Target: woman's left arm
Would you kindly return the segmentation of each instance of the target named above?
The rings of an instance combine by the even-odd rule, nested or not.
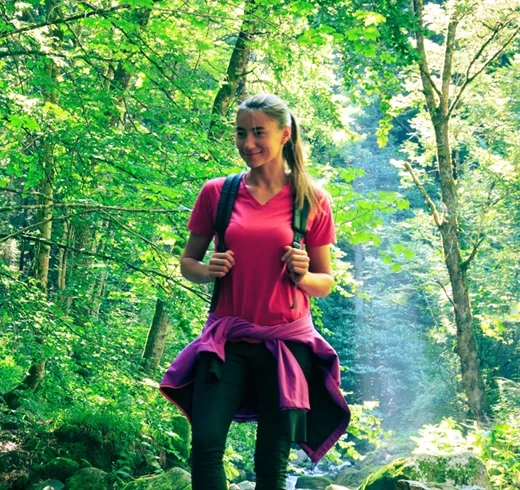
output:
[[[332,273],[330,254],[330,245],[326,245],[315,247],[306,247],[306,250],[300,250],[287,246],[284,250],[285,253],[282,259],[287,265],[288,272],[299,288],[310,296],[324,297],[330,294],[334,281]]]

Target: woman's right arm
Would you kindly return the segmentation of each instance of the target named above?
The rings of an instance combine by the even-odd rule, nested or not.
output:
[[[204,264],[202,261],[212,239],[191,232],[180,260],[181,264],[181,272],[184,278],[194,283],[199,284],[212,282],[218,277],[224,277],[235,264],[233,252],[229,250],[223,253],[214,253],[211,258],[208,264]]]

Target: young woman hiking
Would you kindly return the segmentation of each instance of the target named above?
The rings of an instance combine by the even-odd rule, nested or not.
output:
[[[214,235],[217,208],[225,177],[208,181],[201,190],[188,224],[191,233],[181,259],[181,270],[184,277],[195,283],[211,282],[219,278],[220,294],[216,308],[209,316],[201,335],[181,352],[167,371],[160,385],[161,392],[184,412],[192,427],[192,490],[228,490],[222,462],[227,435],[231,422],[258,421],[254,466],[256,474],[256,490],[285,490],[290,443],[298,443],[313,461],[319,461],[346,430],[351,415],[339,388],[339,363],[336,353],[314,328],[309,310],[309,296],[327,296],[333,284],[329,247],[336,240],[331,209],[326,197],[313,186],[305,169],[298,124],[285,103],[276,96],[260,93],[239,105],[236,123],[236,146],[249,171],[242,176],[225,236],[226,251],[213,253],[207,265],[202,261]],[[310,206],[303,251],[293,242],[293,206],[302,207],[305,198]]]

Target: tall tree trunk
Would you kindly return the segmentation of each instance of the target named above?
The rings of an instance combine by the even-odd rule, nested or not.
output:
[[[449,275],[452,292],[452,298],[457,330],[457,352],[461,361],[462,386],[467,396],[472,415],[476,420],[485,420],[488,408],[484,385],[480,371],[480,363],[478,355],[471,302],[469,294],[466,269],[463,265],[460,243],[460,236],[457,217],[459,209],[457,188],[453,176],[453,171],[449,141],[449,129],[448,120],[434,121],[437,147],[437,155],[441,186],[442,198],[446,210],[446,214],[439,227],[441,235],[445,262]]]
[[[255,19],[252,15],[255,9],[254,0],[249,0],[244,7],[244,17],[238,37],[231,55],[226,74],[226,78],[219,90],[215,98],[212,109],[212,115],[209,132],[210,138],[217,138],[223,132],[219,128],[227,114],[239,87],[244,90],[247,71],[247,66],[251,50],[250,43],[255,25]]]
[[[55,172],[55,164],[52,144],[45,142],[42,147],[40,158],[41,167],[43,175],[38,190],[40,194],[39,202],[40,206],[36,214],[36,220],[39,225],[40,238],[50,241],[52,237],[53,199],[53,192]],[[50,256],[51,249],[50,245],[39,242],[37,246],[35,260],[35,276],[39,287],[45,296],[48,291],[48,280]],[[58,100],[58,94],[56,87],[59,72],[58,68],[52,59],[48,58],[46,62],[47,84],[44,89],[44,102],[48,103],[57,104]],[[34,360],[24,379],[17,389],[25,389],[36,390],[45,374],[46,359]],[[46,21],[52,21],[58,18],[57,5],[54,0],[46,0]],[[61,31],[55,26],[50,29],[51,42],[55,43],[61,39]],[[45,340],[41,333],[37,333],[37,342],[44,344]]]
[[[145,348],[142,357],[141,363],[145,369],[152,370],[158,368],[164,351],[168,327],[168,322],[163,300],[157,299],[155,311],[151,326],[149,330]]]
[[[453,176],[453,168],[450,144],[449,122],[451,114],[449,105],[450,101],[449,97],[452,74],[452,62],[456,44],[456,33],[459,21],[456,12],[452,13],[448,26],[445,44],[444,66],[442,72],[441,87],[437,88],[428,65],[423,34],[423,0],[412,0],[419,27],[416,31],[417,48],[419,53],[418,63],[426,102],[435,132],[437,152],[437,161],[444,212],[442,218],[438,213],[433,202],[422,187],[420,188],[430,208],[441,235],[444,259],[449,275],[452,292],[452,301],[457,329],[457,353],[461,362],[462,387],[467,397],[472,417],[477,420],[485,421],[487,417],[488,404],[480,369],[471,303],[469,295],[466,270],[470,262],[463,262],[458,220],[459,212],[459,202],[457,186]],[[420,186],[410,166],[408,168],[416,182]]]

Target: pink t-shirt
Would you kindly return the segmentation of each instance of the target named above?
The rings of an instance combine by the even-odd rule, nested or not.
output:
[[[220,298],[215,314],[220,317],[227,316],[240,317],[252,323],[268,326],[291,322],[305,316],[309,310],[309,299],[307,294],[300,289],[296,289],[296,309],[291,309],[295,292],[294,286],[281,259],[284,254],[284,247],[292,244],[293,236],[292,226],[293,200],[290,184],[286,185],[279,193],[262,206],[248,190],[243,176],[241,181],[231,217],[225,236],[227,249],[234,251],[235,265],[221,281]],[[194,233],[211,239],[215,234],[214,227],[218,202],[225,178],[218,178],[206,182],[199,195],[188,223],[188,229]],[[331,209],[328,201],[322,194],[320,201],[323,211],[309,216],[304,244],[309,247],[317,247],[334,243],[336,239]]]

